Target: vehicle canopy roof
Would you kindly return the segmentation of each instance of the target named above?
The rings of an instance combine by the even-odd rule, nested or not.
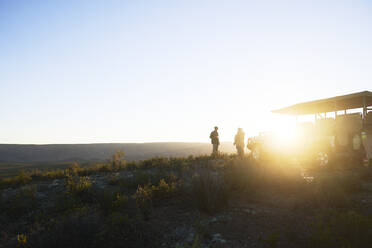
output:
[[[271,111],[275,113],[290,115],[304,115],[320,113],[332,112],[342,110],[360,108],[372,106],[372,92],[368,91],[361,92],[339,96],[323,99],[312,101],[300,103],[291,106]]]

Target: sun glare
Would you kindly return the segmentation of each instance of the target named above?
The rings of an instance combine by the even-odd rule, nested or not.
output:
[[[288,145],[292,144],[295,138],[296,130],[296,121],[293,117],[283,116],[279,116],[275,115],[275,118],[274,116],[275,121],[273,121],[271,126],[271,130],[277,139],[279,143],[284,145]]]

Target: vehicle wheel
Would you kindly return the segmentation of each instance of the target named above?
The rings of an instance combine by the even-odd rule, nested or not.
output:
[[[259,160],[261,156],[261,154],[259,148],[253,148],[252,152],[252,156],[254,160]]]

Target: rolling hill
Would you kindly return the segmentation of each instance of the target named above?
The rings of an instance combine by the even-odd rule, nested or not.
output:
[[[164,142],[160,143],[105,143],[83,144],[56,144],[42,145],[0,144],[0,162],[23,163],[48,162],[78,161],[102,161],[108,159],[115,151],[120,150],[125,151],[125,159],[129,161],[145,159],[157,156],[163,156],[170,157],[194,155],[209,154],[212,148],[211,144],[207,143],[194,143],[172,142]],[[223,142],[220,147],[220,151],[229,153],[236,152],[231,142]]]

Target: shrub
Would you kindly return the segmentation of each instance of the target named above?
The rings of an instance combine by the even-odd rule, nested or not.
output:
[[[120,212],[112,212],[108,217],[106,222],[108,226],[110,231],[116,233],[116,234],[121,232],[125,229],[127,228],[127,227],[130,223],[129,217],[127,214]]]
[[[169,169],[181,170],[182,171],[186,170],[188,167],[191,160],[192,162],[193,158],[192,156],[186,159],[184,158],[170,158],[169,161]]]
[[[313,199],[312,201],[319,207],[347,207],[349,204],[349,195],[362,189],[361,181],[355,174],[348,172],[339,173],[333,172],[331,173],[324,173],[315,177],[310,185]]]
[[[97,241],[97,247],[154,247],[160,247],[157,237],[161,237],[161,232],[155,229],[159,227],[153,227],[149,225],[140,219],[136,217],[131,217],[126,214],[122,212],[114,212],[106,218],[104,230],[99,234]]]
[[[234,158],[229,161],[230,165],[226,166],[223,173],[224,179],[229,190],[243,192],[252,196],[264,191],[268,191],[283,194],[288,194],[301,193],[307,185],[307,183],[302,174],[300,168],[292,166],[278,164],[274,163],[260,164],[256,164],[248,159],[238,159]]]
[[[251,193],[254,191],[256,191],[259,184],[261,175],[260,175],[257,167],[242,165],[238,164],[238,165],[233,164],[224,170],[223,177],[224,175],[224,180],[229,190],[246,191]]]
[[[54,223],[47,227],[44,231],[35,234],[30,237],[29,238],[30,247],[46,248],[48,247],[63,248],[67,247],[76,248],[82,248],[95,247],[96,239],[98,235],[99,235],[103,228],[103,222],[101,218],[97,215],[93,213],[88,215],[79,213],[74,213],[74,214]]]
[[[5,202],[4,203],[5,206],[12,206],[10,207],[4,207],[5,214],[14,219],[18,219],[24,216],[28,213],[37,208],[38,204],[35,194],[36,194],[36,188],[32,186],[26,186],[22,188],[15,194],[15,195],[11,197]]]
[[[129,161],[131,162],[127,162],[126,165],[126,169],[129,170],[135,170],[138,166],[138,162],[136,161]]]
[[[262,182],[265,187],[270,187],[275,191],[281,193],[287,194],[300,193],[304,190],[308,183],[304,178],[301,168],[293,166],[289,166],[286,164],[279,164],[281,165],[276,165],[272,167],[265,168],[264,174]]]
[[[74,163],[66,169],[68,175],[70,175],[74,176],[78,175],[79,171],[80,171],[80,167],[79,163],[75,163],[77,162]]]
[[[83,202],[92,202],[93,198],[92,191],[91,192],[92,184],[89,178],[90,177],[77,177],[77,179],[72,178],[74,177],[69,176],[66,180],[67,191],[66,193],[71,196],[75,199],[80,200]]]
[[[122,179],[121,181],[119,178],[119,183],[120,185],[132,188],[138,188],[139,185],[151,184],[154,183],[154,176],[153,174],[149,172],[138,171],[136,172],[135,172],[133,177],[129,179],[129,178],[126,180]]]
[[[110,185],[119,185],[124,187],[133,188],[138,188],[138,185],[152,184],[156,184],[164,177],[174,180],[174,177],[168,173],[157,173],[147,172],[141,171],[137,171],[133,173],[133,177],[129,178],[120,178],[116,175],[109,175],[108,180]]]
[[[151,197],[157,199],[163,199],[171,196],[176,190],[176,186],[175,182],[169,183],[169,184],[163,179],[161,179],[158,185],[152,185],[151,188]]]
[[[20,170],[18,174],[17,179],[20,185],[24,185],[32,181],[32,180],[31,176],[24,171],[25,170]]]
[[[119,170],[124,169],[126,164],[124,157],[125,153],[122,151],[116,151],[111,157],[109,161],[110,165],[111,163],[111,168],[116,171]]]
[[[0,188],[0,212],[4,206],[5,208],[5,204],[4,200],[5,200],[3,196],[3,192]]]
[[[113,202],[115,198],[115,195],[113,191],[105,189],[98,189],[96,193],[96,201],[100,210],[102,211],[105,216],[106,216],[112,212],[113,210]]]
[[[327,211],[317,217],[313,224],[313,231],[310,238],[310,242],[312,243],[312,247],[318,247],[320,248],[325,247],[356,248],[369,247],[372,241],[372,218],[364,216],[352,211],[346,212]]]
[[[361,167],[359,170],[359,175],[361,179],[366,180],[371,180],[372,178],[372,164],[371,166],[365,167]],[[372,160],[372,159],[370,160],[371,162]]]
[[[229,195],[227,191],[227,188],[225,184],[223,179],[218,175],[212,173],[208,171],[200,171],[200,173],[193,176],[192,181],[192,191],[195,203],[198,209],[207,213],[213,213],[220,210],[224,208],[228,205],[228,199]]]
[[[109,186],[110,185],[115,185],[119,184],[120,179],[119,178],[117,174],[118,173],[113,173],[115,174],[110,174],[107,178]]]
[[[267,236],[260,237],[259,241],[262,243],[265,248],[274,248],[278,247],[278,245],[280,238],[280,234],[276,232],[272,232],[266,235]]]
[[[32,174],[32,177],[37,179],[44,180],[50,180],[66,178],[68,174],[66,170],[56,169],[58,170],[47,171],[40,174],[38,171],[36,174]]]
[[[111,172],[112,170],[112,165],[110,164],[104,164],[102,165],[98,167],[97,166],[98,172]]]
[[[26,248],[27,246],[27,236],[24,234],[18,234],[17,237],[17,248]]]
[[[145,220],[148,220],[151,212],[152,210],[152,202],[151,189],[150,185],[145,185],[143,186],[138,186],[137,190],[134,196],[134,199],[135,197],[137,207],[141,213]]]
[[[23,170],[18,171],[18,175],[14,177],[6,178],[0,180],[0,188],[4,188],[13,187],[13,188],[22,186],[32,181],[32,177],[27,173]]]
[[[167,167],[169,166],[170,162],[168,158],[162,157],[156,157],[154,158],[153,158],[141,161],[141,162],[139,165],[140,168],[148,169],[152,168]]]
[[[117,193],[115,198],[113,202],[113,209],[117,211],[122,211],[126,206],[128,202],[129,198],[125,195],[118,193]]]
[[[82,201],[79,199],[74,198],[76,197],[71,197],[71,195],[66,192],[62,194],[58,194],[55,199],[55,208],[56,212],[60,212],[71,211],[82,207],[83,205]]]

